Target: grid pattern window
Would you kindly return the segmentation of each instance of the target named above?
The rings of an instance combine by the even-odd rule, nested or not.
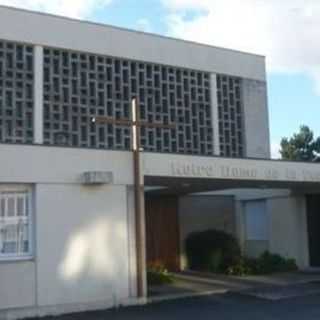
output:
[[[11,187],[10,190],[1,189],[0,192],[0,259],[25,257],[31,255],[31,250],[30,239],[31,235],[30,206],[30,190],[18,190],[14,191]]]
[[[219,125],[220,147],[220,152],[221,156],[234,157],[243,157],[244,153],[244,136],[243,113],[242,81],[240,78],[221,75],[217,75],[217,91],[218,105]]]
[[[93,124],[90,119],[95,116],[106,116],[116,119],[129,119],[131,115],[131,98],[137,95],[139,102],[141,119],[152,123],[175,124],[176,129],[142,128],[141,133],[141,144],[146,151],[173,152],[209,155],[213,154],[213,137],[210,97],[210,78],[208,73],[140,62],[76,52],[45,48],[44,53],[44,143],[49,144],[63,144],[73,146],[129,150],[131,143],[131,134],[129,128],[110,124]]]
[[[33,47],[23,44],[4,41],[0,40],[0,142],[15,143],[33,143],[33,113],[34,97],[33,88],[34,84],[33,55]]]

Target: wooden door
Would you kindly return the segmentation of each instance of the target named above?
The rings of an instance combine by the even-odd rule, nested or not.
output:
[[[308,232],[309,244],[310,262],[311,267],[320,267],[320,195],[307,195],[307,210]]]
[[[146,196],[146,224],[147,246],[147,264],[158,262],[160,262],[170,271],[179,271],[180,267],[179,254],[179,236],[178,213],[178,201],[176,197],[166,196],[159,196],[155,197],[151,196]]]

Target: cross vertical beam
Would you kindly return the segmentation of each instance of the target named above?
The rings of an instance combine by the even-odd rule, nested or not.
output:
[[[135,210],[136,243],[137,274],[137,293],[138,297],[142,297],[146,295],[147,288],[146,279],[146,238],[145,221],[144,198],[144,191],[142,178],[141,171],[141,161],[140,152],[141,148],[140,143],[140,127],[138,126],[138,122],[140,119],[140,111],[138,107],[138,99],[133,97],[132,102],[132,118],[133,122],[132,131],[133,156],[134,176],[134,188]]]

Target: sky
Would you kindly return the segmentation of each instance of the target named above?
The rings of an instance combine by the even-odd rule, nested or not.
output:
[[[279,144],[282,137],[287,137],[298,131],[301,125],[308,125],[314,132],[316,136],[320,135],[320,66],[319,62],[320,52],[320,0],[161,0],[0,0],[0,4],[35,10],[108,24],[148,32],[254,53],[266,55],[271,142],[273,158],[278,156]]]

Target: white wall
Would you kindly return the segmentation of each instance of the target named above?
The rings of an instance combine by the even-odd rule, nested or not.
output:
[[[269,242],[270,251],[284,256],[290,258],[294,258],[300,268],[304,268],[309,267],[309,252],[308,245],[306,211],[305,196],[294,196],[287,198],[271,199],[267,201],[267,206],[269,214],[270,224],[270,244]]]
[[[316,189],[320,187],[320,164],[307,162],[281,161],[276,161],[252,159],[245,159],[203,156],[199,157],[189,155],[185,155],[153,153],[143,153],[143,163],[145,175],[150,176],[180,178],[195,178],[199,181],[210,178],[210,179],[223,182],[227,180],[232,181],[236,181],[240,188],[242,181],[249,181],[256,182],[257,187],[265,188],[265,182],[272,181],[272,187],[277,187],[276,182],[285,182],[285,188],[290,188],[299,183],[304,192],[306,187],[311,186]]]
[[[34,261],[22,261],[18,262],[0,262],[0,320],[1,318],[1,309],[15,308],[30,307],[35,305],[36,301],[36,286],[35,275],[36,269]]]
[[[0,144],[0,183],[50,183],[77,184],[82,183],[82,174],[87,171],[111,171],[113,174],[113,184],[120,185],[132,185],[133,181],[132,156],[131,152],[112,151],[89,149],[37,146],[9,144]]]
[[[0,6],[0,39],[25,42],[35,44],[95,53],[112,56],[176,66],[249,78],[265,81],[265,58],[260,56],[183,41],[114,27],[43,14]]]
[[[245,136],[245,157],[262,158],[267,159],[271,157],[270,144],[269,117],[267,99],[267,82],[244,79],[243,82],[243,108],[244,124],[245,128],[244,132]]]
[[[265,199],[268,219],[268,225],[269,241],[252,241],[248,244],[246,240],[246,226],[244,205],[246,201],[237,201],[236,203],[238,222],[238,233],[241,246],[244,253],[254,256],[260,255],[266,248],[272,253],[276,253],[288,258],[294,258],[299,268],[303,269],[309,267],[309,254],[307,228],[305,196],[287,196]]]
[[[81,303],[86,303],[128,298],[129,294],[128,235],[127,212],[127,195],[125,186],[106,186],[88,187],[76,185],[58,185],[38,184],[36,188],[37,234],[37,274],[38,284],[37,293],[39,306]]]
[[[0,184],[28,183],[34,190],[34,209],[33,216],[34,228],[35,256],[27,261],[0,262],[0,319],[52,314],[103,308],[107,308],[119,304],[127,304],[136,301],[136,267],[134,239],[135,235],[134,216],[131,185],[133,180],[130,152],[119,152],[83,149],[46,147],[42,146],[0,145]],[[82,184],[82,174],[86,171],[112,171],[114,184],[106,185],[86,186]]]

